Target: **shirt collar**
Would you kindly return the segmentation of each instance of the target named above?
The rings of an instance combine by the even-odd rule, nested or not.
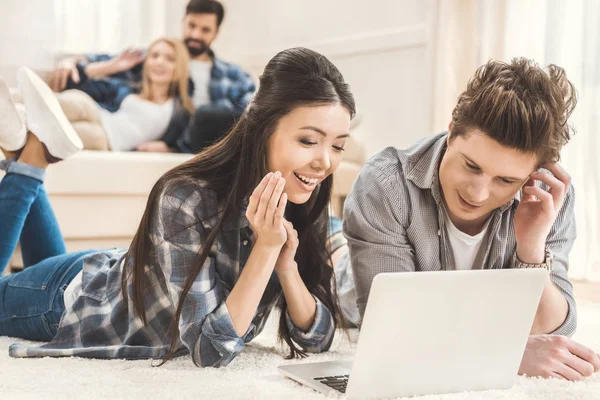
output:
[[[418,187],[422,189],[430,189],[434,198],[439,207],[441,203],[441,192],[439,186],[439,182],[438,171],[441,160],[446,149],[447,131],[435,138],[433,145],[429,146],[424,152],[416,151],[408,156],[406,164],[408,168],[406,178]]]

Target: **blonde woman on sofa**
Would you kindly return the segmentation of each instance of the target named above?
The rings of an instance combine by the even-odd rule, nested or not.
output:
[[[9,161],[2,164],[8,175],[0,182],[0,225],[4,241],[0,251],[0,264],[5,266],[20,237],[26,266],[25,270],[0,279],[0,335],[50,342],[39,347],[15,344],[9,350],[12,357],[35,357],[152,358],[166,360],[188,353],[197,366],[226,367],[262,329],[273,307],[280,308],[279,336],[289,347],[291,357],[328,350],[341,319],[327,241],[332,175],[340,163],[355,109],[354,99],[340,72],[326,57],[305,48],[295,48],[280,52],[268,63],[261,78],[259,91],[233,130],[218,143],[162,176],[151,191],[145,213],[130,249],[94,250],[67,254],[42,184],[47,162],[68,157],[82,147],[48,87],[27,68],[18,73],[28,114],[26,127],[22,126],[8,95],[0,94],[0,144]],[[23,141],[27,145],[17,153]]]
[[[92,150],[131,151],[145,151],[168,152],[187,126],[194,107],[188,92],[189,55],[185,45],[178,40],[161,38],[152,43],[145,57],[141,53],[127,50],[113,59],[89,64],[87,68],[79,67],[79,80],[77,84],[70,82],[69,87],[75,88],[56,94],[64,112],[83,142],[84,148]],[[113,70],[123,69],[123,65],[134,65],[144,61],[142,80],[138,91],[124,81],[102,79]],[[111,104],[113,107],[100,107],[100,104]],[[85,88],[85,92],[76,88]]]

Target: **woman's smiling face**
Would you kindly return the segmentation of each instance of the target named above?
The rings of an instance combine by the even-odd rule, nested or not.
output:
[[[268,168],[270,172],[280,171],[286,182],[284,190],[291,202],[298,204],[306,203],[319,184],[336,170],[341,161],[346,140],[349,136],[351,115],[349,111],[339,104],[307,106],[297,108],[285,116],[281,118],[268,142]]]

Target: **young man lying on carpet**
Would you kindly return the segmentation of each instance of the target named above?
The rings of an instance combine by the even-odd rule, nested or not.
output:
[[[8,159],[0,164],[8,173],[0,183],[0,273],[4,268],[20,239],[26,269],[0,279],[0,335],[50,342],[39,347],[11,345],[11,357],[159,358],[165,362],[174,356],[189,354],[196,365],[220,367],[229,364],[262,329],[273,307],[280,308],[279,336],[289,345],[291,356],[325,351],[330,347],[340,315],[327,243],[328,211],[334,171],[339,166],[355,108],[354,99],[342,75],[326,57],[305,48],[295,48],[280,52],[268,63],[261,78],[261,87],[233,130],[224,139],[160,178],[151,192],[141,224],[129,250],[93,250],[68,254],[42,183],[48,162],[65,159],[83,147],[62,111],[53,93],[37,75],[25,68],[19,70],[18,80],[25,102],[28,123],[22,124],[5,85],[0,85],[0,146]]]
[[[516,59],[509,64],[492,60],[478,69],[461,95],[454,110],[448,132],[422,141],[407,150],[387,148],[374,157],[365,165],[345,203],[344,216],[344,232],[348,241],[360,315],[364,312],[373,278],[379,273],[388,272],[510,268],[548,268],[551,273],[541,299],[520,369],[520,374],[578,380],[600,369],[600,359],[594,351],[569,339],[576,329],[576,307],[567,273],[569,253],[575,240],[574,189],[566,172],[558,163],[560,151],[570,138],[568,119],[576,103],[576,91],[561,68],[551,65],[546,72],[530,60]]]

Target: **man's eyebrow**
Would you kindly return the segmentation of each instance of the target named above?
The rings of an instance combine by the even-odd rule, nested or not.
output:
[[[469,163],[478,168],[481,169],[481,168],[478,164],[463,153],[461,152],[462,157],[469,162]]]
[[[327,133],[322,130],[322,129],[312,126],[306,126],[299,128],[302,130],[312,130],[320,134],[325,137],[327,136]],[[346,138],[350,136],[349,132],[348,134],[347,132],[346,134],[344,134],[337,136],[337,139]]]
[[[466,160],[475,167],[479,169],[481,169],[481,168],[478,164],[463,153],[460,153],[463,157]],[[514,177],[504,176],[498,176],[503,179],[517,181],[522,181],[526,179],[522,178]]]

